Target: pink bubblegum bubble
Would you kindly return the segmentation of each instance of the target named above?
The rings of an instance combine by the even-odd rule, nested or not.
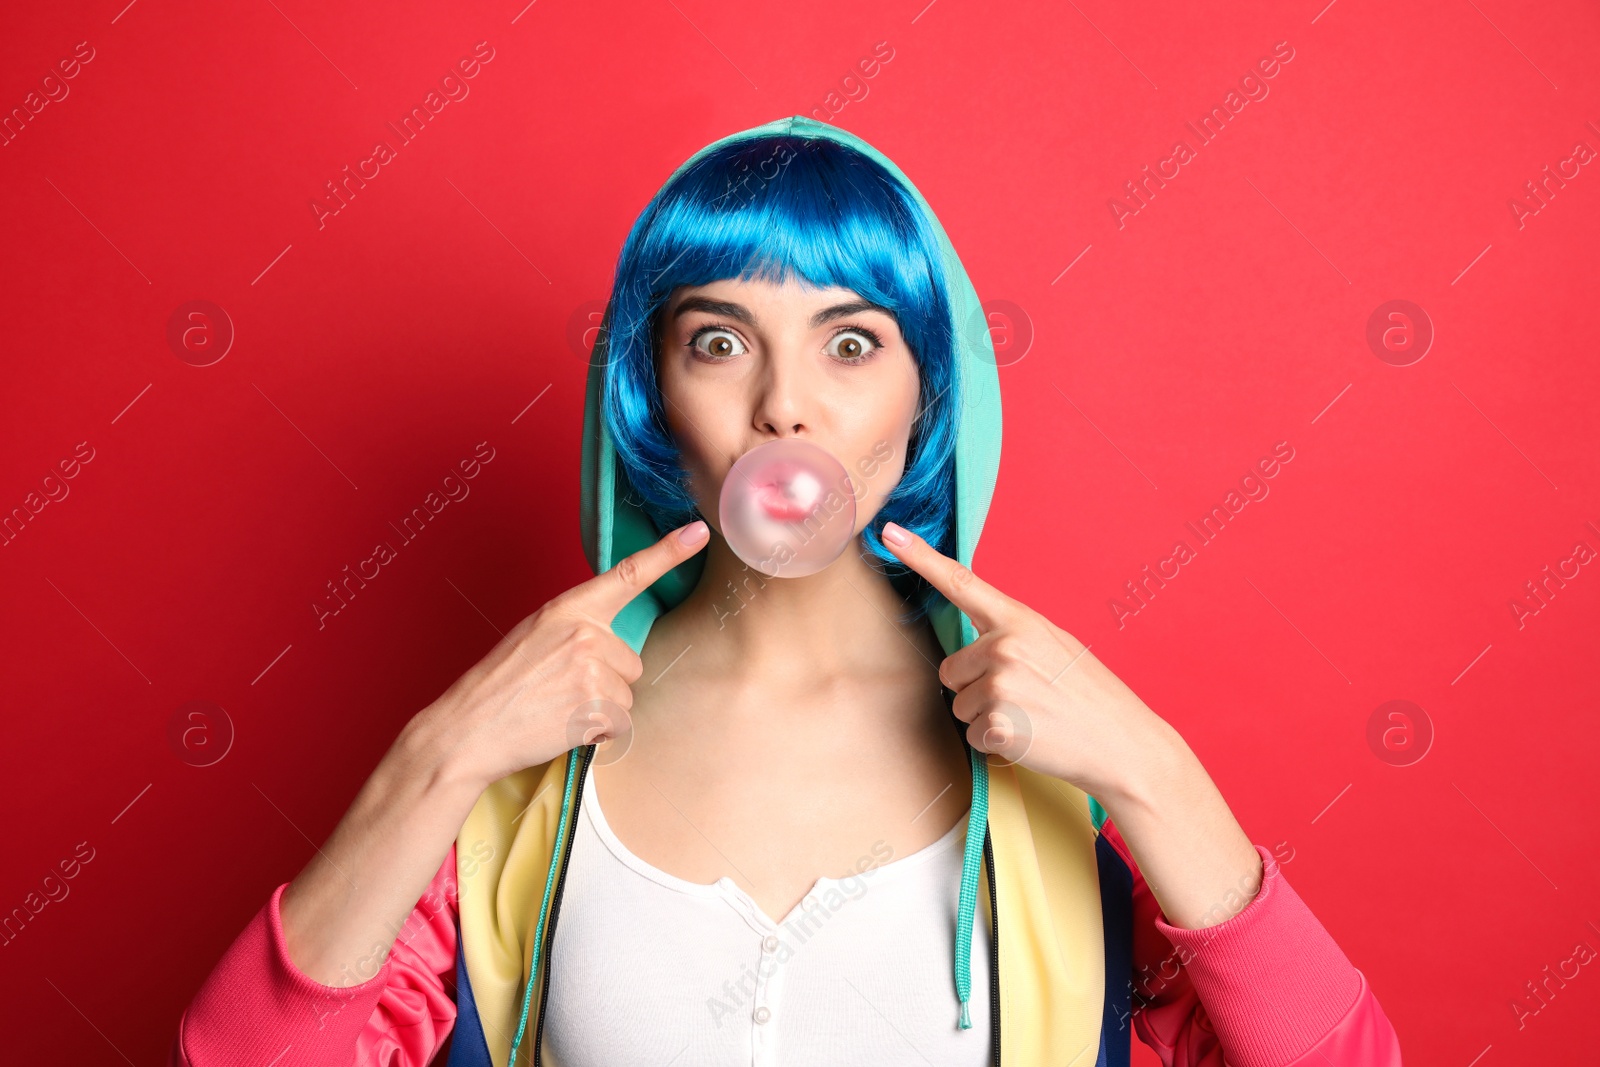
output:
[[[849,474],[841,462],[821,446],[796,438],[772,440],[749,450],[734,463],[723,484],[719,504],[721,533],[736,555],[754,569],[772,577],[800,577],[818,572],[836,559],[855,536],[856,496]]]

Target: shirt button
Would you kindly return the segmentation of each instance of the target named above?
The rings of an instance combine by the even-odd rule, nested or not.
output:
[[[769,935],[762,941],[762,947],[765,952],[772,953],[776,952],[780,943],[778,938],[774,935]]]
[[[771,1012],[769,1008],[763,1005],[756,1008],[753,1014],[754,1021],[758,1024],[764,1024],[770,1020]]]

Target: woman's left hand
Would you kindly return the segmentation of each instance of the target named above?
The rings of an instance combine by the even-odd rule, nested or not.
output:
[[[942,683],[956,693],[952,710],[968,726],[967,739],[975,749],[1069,782],[1100,798],[1120,793],[1130,774],[1146,769],[1172,746],[1177,734],[1079,640],[1030,607],[1002,593],[959,562],[940,553],[920,537],[890,522],[882,534],[886,547],[969,616],[980,636],[943,660],[938,673]],[[891,540],[896,530],[905,533],[903,545]]]
[[[979,638],[942,660],[939,679],[956,693],[953,712],[968,724],[968,739],[974,748],[1071,783],[1101,802],[1119,829],[1168,921],[1182,928],[1202,928],[1229,919],[1253,899],[1263,874],[1262,860],[1196,756],[1176,730],[1159,717],[1078,640],[1032,609],[1004,594],[911,532],[889,522],[882,533],[886,547],[971,617]]]

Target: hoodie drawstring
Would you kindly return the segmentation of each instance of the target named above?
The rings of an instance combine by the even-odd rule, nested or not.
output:
[[[514,1067],[519,1049],[524,1036],[529,1013],[534,982],[539,970],[540,952],[544,938],[545,921],[559,862],[564,846],[569,813],[573,798],[575,774],[582,746],[569,751],[567,773],[558,828],[558,835],[547,872],[547,879],[536,928],[531,967],[523,998],[518,1026],[507,1063],[510,1067]]]
[[[973,793],[964,853],[955,942],[955,979],[960,1007],[958,1024],[961,1029],[971,1029],[969,1006],[971,980],[971,943],[979,873],[988,821],[988,778],[986,757],[976,749],[969,748]]]

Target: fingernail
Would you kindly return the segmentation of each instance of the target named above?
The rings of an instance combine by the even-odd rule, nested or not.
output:
[[[883,528],[883,539],[895,545],[904,545],[909,543],[909,535],[903,528],[893,522],[887,522]]]
[[[679,541],[686,545],[695,545],[706,539],[708,535],[708,526],[705,520],[698,520],[682,529],[679,533]]]

